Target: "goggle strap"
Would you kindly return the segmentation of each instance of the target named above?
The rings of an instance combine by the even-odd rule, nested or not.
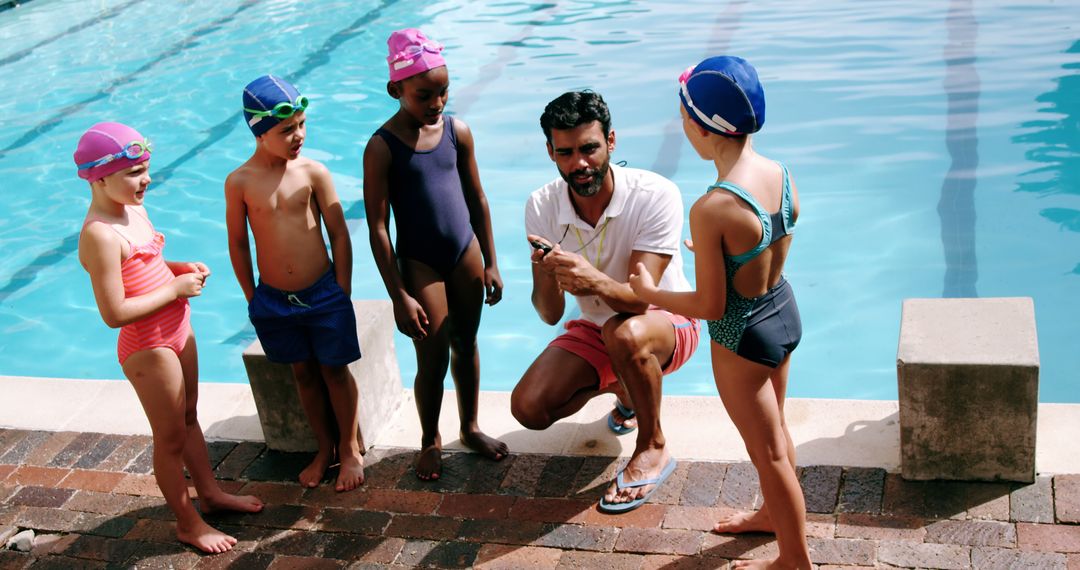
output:
[[[299,95],[295,102],[284,101],[277,104],[270,110],[257,110],[244,107],[244,111],[253,114],[252,118],[248,120],[248,125],[252,126],[259,122],[263,117],[272,117],[281,119],[290,117],[297,112],[306,110],[308,104],[308,100],[304,95]],[[279,116],[278,111],[282,106],[287,106],[292,109],[286,114]]]
[[[115,159],[115,155],[111,155],[78,165],[77,166],[77,170],[83,170],[93,168],[110,162]]]
[[[412,64],[415,56],[421,55],[425,51],[429,53],[438,54],[444,50],[444,46],[436,42],[428,41],[418,44],[414,44],[403,49],[387,58],[388,62],[394,65],[395,70],[405,67]],[[408,62],[406,63],[406,57]]]
[[[737,130],[731,123],[727,121],[718,114],[713,114],[711,118],[707,115],[695,105],[688,91],[687,83],[684,80],[681,84],[682,93],[685,100],[698,118],[703,122],[712,127],[730,134],[738,134]]]
[[[143,141],[133,141],[124,146],[120,152],[110,154],[89,162],[77,165],[77,170],[83,170],[92,168],[106,164],[122,157],[132,160],[140,157],[147,152],[152,152],[152,145],[148,140],[144,139]],[[129,153],[129,149],[137,145],[143,150],[133,157]]]

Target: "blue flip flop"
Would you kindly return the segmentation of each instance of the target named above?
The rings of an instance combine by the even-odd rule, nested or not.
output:
[[[616,422],[614,417],[609,412],[607,419],[608,426],[610,430],[618,435],[623,435],[631,432],[635,430],[637,426],[629,427],[625,426],[620,422]],[[626,419],[630,419],[635,417],[636,413],[634,410],[626,407],[616,398],[615,404],[616,410]]]
[[[599,502],[599,510],[603,512],[616,514],[630,511],[639,507],[643,504],[655,493],[659,487],[671,474],[675,470],[677,463],[675,459],[671,458],[659,475],[655,478],[627,483],[624,482],[623,475],[625,468],[618,473],[616,480],[617,489],[634,488],[649,485],[655,486],[644,496],[629,502],[621,503],[609,503],[602,497]]]

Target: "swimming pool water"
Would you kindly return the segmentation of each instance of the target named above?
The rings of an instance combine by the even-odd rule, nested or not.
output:
[[[536,318],[530,304],[529,250],[522,231],[523,204],[529,192],[556,176],[537,121],[545,103],[565,90],[590,88],[603,93],[612,110],[618,145],[614,159],[662,173],[680,185],[687,209],[715,175],[681,138],[674,82],[680,71],[708,54],[744,55],[760,69],[769,104],[765,129],[754,141],[760,152],[788,163],[800,190],[803,210],[787,270],[803,314],[805,337],[792,363],[791,396],[895,399],[895,358],[902,298],[951,296],[1032,296],[1035,300],[1042,370],[1041,402],[1080,402],[1077,303],[1080,280],[1080,46],[1072,9],[1060,2],[770,1],[687,1],[469,2],[221,0],[37,0],[0,16],[0,188],[0,256],[0,374],[82,378],[122,378],[115,356],[115,333],[102,324],[76,254],[77,234],[90,197],[69,158],[80,133],[97,120],[118,120],[134,125],[156,143],[147,207],[156,226],[167,234],[169,258],[207,261],[214,273],[204,294],[192,302],[203,381],[245,382],[240,352],[254,337],[227,255],[222,188],[223,177],[250,154],[254,143],[239,117],[240,90],[247,81],[269,71],[291,79],[312,101],[305,154],[329,166],[346,207],[354,245],[354,298],[387,298],[369,250],[361,193],[360,153],[370,134],[395,110],[385,92],[385,37],[394,29],[416,25],[445,44],[452,82],[449,110],[471,124],[481,175],[491,208],[505,293],[502,303],[485,311],[480,333],[483,389],[508,391],[556,331]],[[664,384],[668,394],[715,394],[707,349]],[[397,334],[398,359],[407,385],[416,371],[411,343]]]

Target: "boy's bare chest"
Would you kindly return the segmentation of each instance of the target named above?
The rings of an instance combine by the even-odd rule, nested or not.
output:
[[[272,217],[302,215],[306,217],[315,209],[315,195],[314,190],[310,184],[283,185],[284,184],[270,190],[254,191],[249,193],[247,197],[247,204],[250,215],[255,215]]]

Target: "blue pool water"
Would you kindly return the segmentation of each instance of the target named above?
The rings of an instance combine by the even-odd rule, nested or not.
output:
[[[0,220],[0,374],[84,378],[121,378],[115,358],[115,333],[102,324],[76,253],[77,233],[90,196],[69,159],[79,133],[98,120],[121,120],[139,128],[156,142],[148,211],[169,239],[169,258],[206,261],[215,272],[204,295],[192,302],[204,381],[244,382],[240,352],[254,337],[226,253],[222,180],[254,147],[239,117],[239,91],[248,80],[271,71],[293,80],[312,100],[306,154],[330,167],[347,210],[355,251],[354,292],[357,298],[387,298],[370,255],[361,197],[360,151],[372,131],[393,112],[395,102],[385,95],[385,38],[392,29],[417,25],[446,45],[452,82],[449,108],[473,127],[482,179],[490,202],[506,297],[484,315],[480,340],[484,389],[509,390],[556,330],[541,323],[529,304],[530,277],[521,217],[527,193],[557,175],[545,152],[537,119],[546,101],[569,89],[592,88],[604,94],[612,109],[618,142],[615,159],[663,173],[680,185],[687,208],[715,175],[711,165],[698,159],[679,131],[675,80],[680,71],[703,57],[724,52],[743,55],[759,66],[769,99],[768,121],[754,144],[765,154],[788,162],[799,186],[803,211],[788,268],[803,314],[806,335],[792,365],[791,396],[895,399],[895,359],[901,300],[912,296],[1032,296],[1036,304],[1044,402],[1080,402],[1080,390],[1072,389],[1080,363],[1077,299],[1080,294],[1080,44],[1070,3],[1049,1],[951,2],[879,1],[584,1],[570,2],[361,0],[312,2],[275,0],[40,0],[0,13]],[[715,394],[706,349],[664,385],[668,394]],[[398,334],[398,358],[407,384],[416,370],[411,345]]]

